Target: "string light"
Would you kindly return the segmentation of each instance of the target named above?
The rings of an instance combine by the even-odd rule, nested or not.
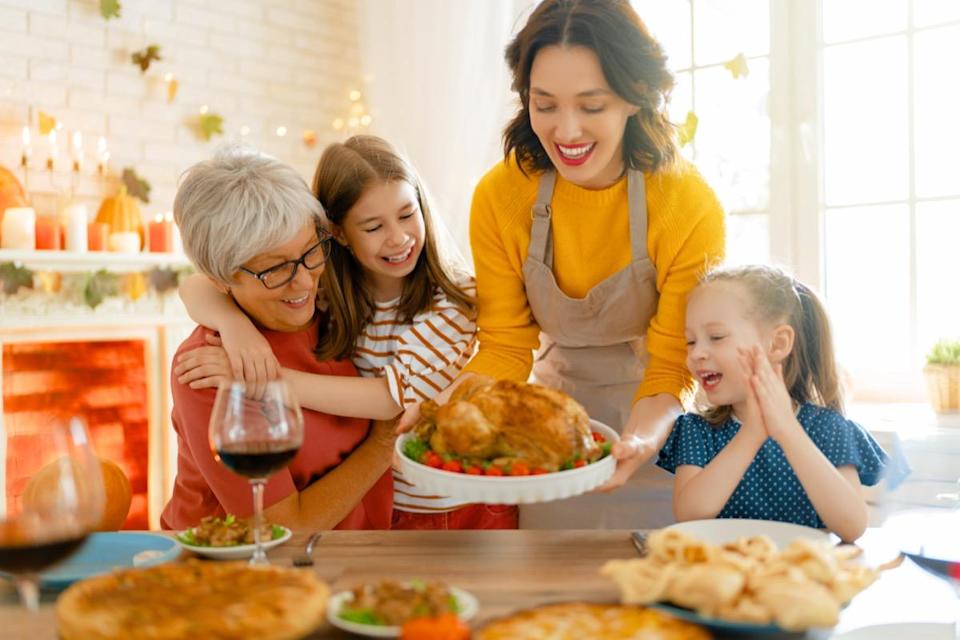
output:
[[[282,137],[286,136],[287,132],[287,127],[282,125],[276,128],[276,134],[278,137]]]

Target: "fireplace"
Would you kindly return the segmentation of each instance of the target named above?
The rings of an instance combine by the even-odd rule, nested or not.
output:
[[[123,529],[159,528],[159,514],[170,494],[176,463],[176,438],[169,420],[170,410],[169,371],[173,352],[194,326],[187,319],[158,317],[149,320],[117,317],[75,320],[49,318],[39,326],[17,321],[17,326],[0,326],[0,346],[2,350],[2,415],[0,433],[8,433],[7,450],[0,453],[0,510],[17,507],[28,478],[45,462],[44,453],[31,444],[37,432],[46,426],[55,413],[83,416],[88,426],[98,455],[119,465],[131,482],[132,504]]]
[[[49,421],[53,410],[84,417],[99,456],[119,465],[131,483],[132,503],[124,529],[148,529],[148,495],[149,423],[145,343],[138,340],[119,341],[57,342],[9,344],[3,346],[3,393],[4,423],[9,437],[6,455],[6,502],[15,512],[28,478],[47,462],[47,453],[35,446],[35,441]]]

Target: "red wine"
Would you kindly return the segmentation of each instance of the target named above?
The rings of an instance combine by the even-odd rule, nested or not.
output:
[[[265,478],[286,466],[299,450],[299,446],[292,446],[288,443],[253,442],[247,443],[231,444],[216,450],[217,456],[222,464],[236,473],[249,478]]]
[[[86,533],[78,537],[27,544],[9,545],[0,541],[0,569],[11,573],[32,572],[37,572],[55,564],[74,553],[86,539]]]

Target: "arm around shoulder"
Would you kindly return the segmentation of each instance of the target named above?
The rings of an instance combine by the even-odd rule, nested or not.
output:
[[[294,492],[265,510],[266,518],[295,530],[318,529],[332,529],[350,514],[391,465],[393,450],[395,422],[391,421],[374,421],[366,440],[339,465],[302,491]]]

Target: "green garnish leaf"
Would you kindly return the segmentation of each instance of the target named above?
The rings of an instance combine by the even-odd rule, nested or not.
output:
[[[236,520],[235,516],[232,514],[228,514],[223,520],[223,524],[225,525],[229,525],[233,524]]]
[[[339,617],[344,620],[360,624],[384,626],[386,622],[370,609],[357,609],[343,608],[339,613]]]
[[[183,532],[179,534],[175,537],[182,542],[189,545],[195,546],[199,546],[197,541],[194,536],[193,529],[188,529]]]
[[[600,458],[605,457],[611,453],[612,449],[612,443],[608,442],[601,443],[601,451],[602,453]]]
[[[403,453],[409,458],[419,463],[423,456],[429,449],[428,444],[418,438],[414,437],[406,441],[403,446]]]
[[[284,536],[286,531],[284,527],[280,525],[274,524],[271,527],[271,539],[274,540],[278,539]]]
[[[409,581],[409,587],[419,592],[425,591],[427,586],[423,580],[419,579],[414,579]]]
[[[459,602],[455,596],[451,594],[448,600],[448,607],[449,611],[459,614],[463,610]]]

